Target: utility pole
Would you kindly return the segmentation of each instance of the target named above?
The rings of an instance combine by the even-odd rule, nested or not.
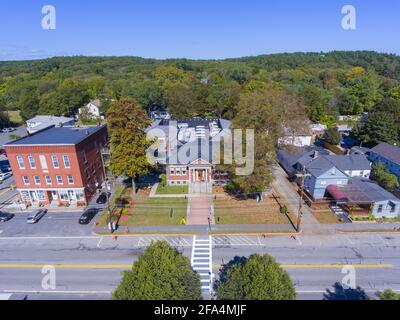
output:
[[[309,176],[309,174],[306,174],[304,167],[301,174],[297,174],[297,176],[301,178],[300,191],[300,198],[299,203],[297,220],[297,224],[296,228],[297,232],[300,232],[301,230],[302,215],[303,199],[304,195],[305,179],[306,176]]]
[[[112,222],[112,212],[110,208],[109,189],[109,179],[107,175],[106,165],[106,161],[104,161],[104,158],[107,157],[107,162],[108,162],[110,154],[109,149],[105,148],[101,149],[101,158],[102,162],[104,179],[106,190],[106,196],[108,216],[108,223],[111,233],[115,232],[114,231],[114,228]]]
[[[297,220],[297,227],[296,225],[297,232],[300,232],[301,230],[301,217],[302,213],[301,212],[303,203],[304,189],[305,177],[304,170],[301,176],[300,196]]]

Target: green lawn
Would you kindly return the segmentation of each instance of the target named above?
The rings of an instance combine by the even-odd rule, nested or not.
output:
[[[171,186],[165,185],[167,186],[161,186],[163,185],[159,184],[156,194],[163,195],[171,194],[172,195],[187,194],[189,193],[189,189],[188,186]]]
[[[258,203],[254,200],[237,200],[233,198],[223,198],[221,197],[214,201],[215,217],[218,224],[218,217],[219,219],[219,224],[226,224],[238,225],[243,224],[290,224],[288,217],[284,214],[280,213],[280,208],[278,204],[275,200],[266,198],[263,202]],[[294,221],[293,215],[289,213],[290,218]]]
[[[181,220],[186,217],[187,200],[184,198],[151,198],[139,196],[134,200],[136,201],[132,210],[132,214],[125,214],[129,211],[125,208],[124,213],[121,217],[119,222],[120,226],[157,226],[180,225]],[[107,214],[104,212],[98,221],[98,226],[107,226]],[[172,217],[170,216],[172,208]]]

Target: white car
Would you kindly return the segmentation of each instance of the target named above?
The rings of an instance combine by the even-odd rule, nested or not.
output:
[[[33,212],[28,216],[27,221],[28,224],[34,224],[38,222],[47,212],[48,211],[44,209],[40,209]]]
[[[3,131],[1,132],[6,133],[10,133],[16,130],[15,128],[5,128],[1,130]]]
[[[12,176],[12,172],[7,172],[3,173],[0,173],[0,181],[3,181]]]

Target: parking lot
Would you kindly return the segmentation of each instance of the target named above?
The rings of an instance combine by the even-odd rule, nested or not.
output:
[[[28,212],[16,213],[14,218],[6,222],[0,223],[0,237],[67,237],[91,235],[92,227],[96,220],[97,216],[93,219],[89,225],[80,225],[78,221],[83,212],[48,212],[40,221],[35,224],[27,224],[27,217],[31,211],[26,211]]]

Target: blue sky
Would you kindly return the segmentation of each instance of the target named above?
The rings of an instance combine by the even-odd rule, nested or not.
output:
[[[371,50],[400,54],[400,1],[395,0],[219,0],[47,0],[0,0],[0,60],[33,59],[59,55],[131,55],[155,58],[223,58],[283,52],[344,50]],[[357,29],[351,31],[341,28],[341,8],[348,3],[357,8]],[[57,30],[43,30],[41,26],[42,15],[41,10],[44,5],[52,5],[56,8]]]

